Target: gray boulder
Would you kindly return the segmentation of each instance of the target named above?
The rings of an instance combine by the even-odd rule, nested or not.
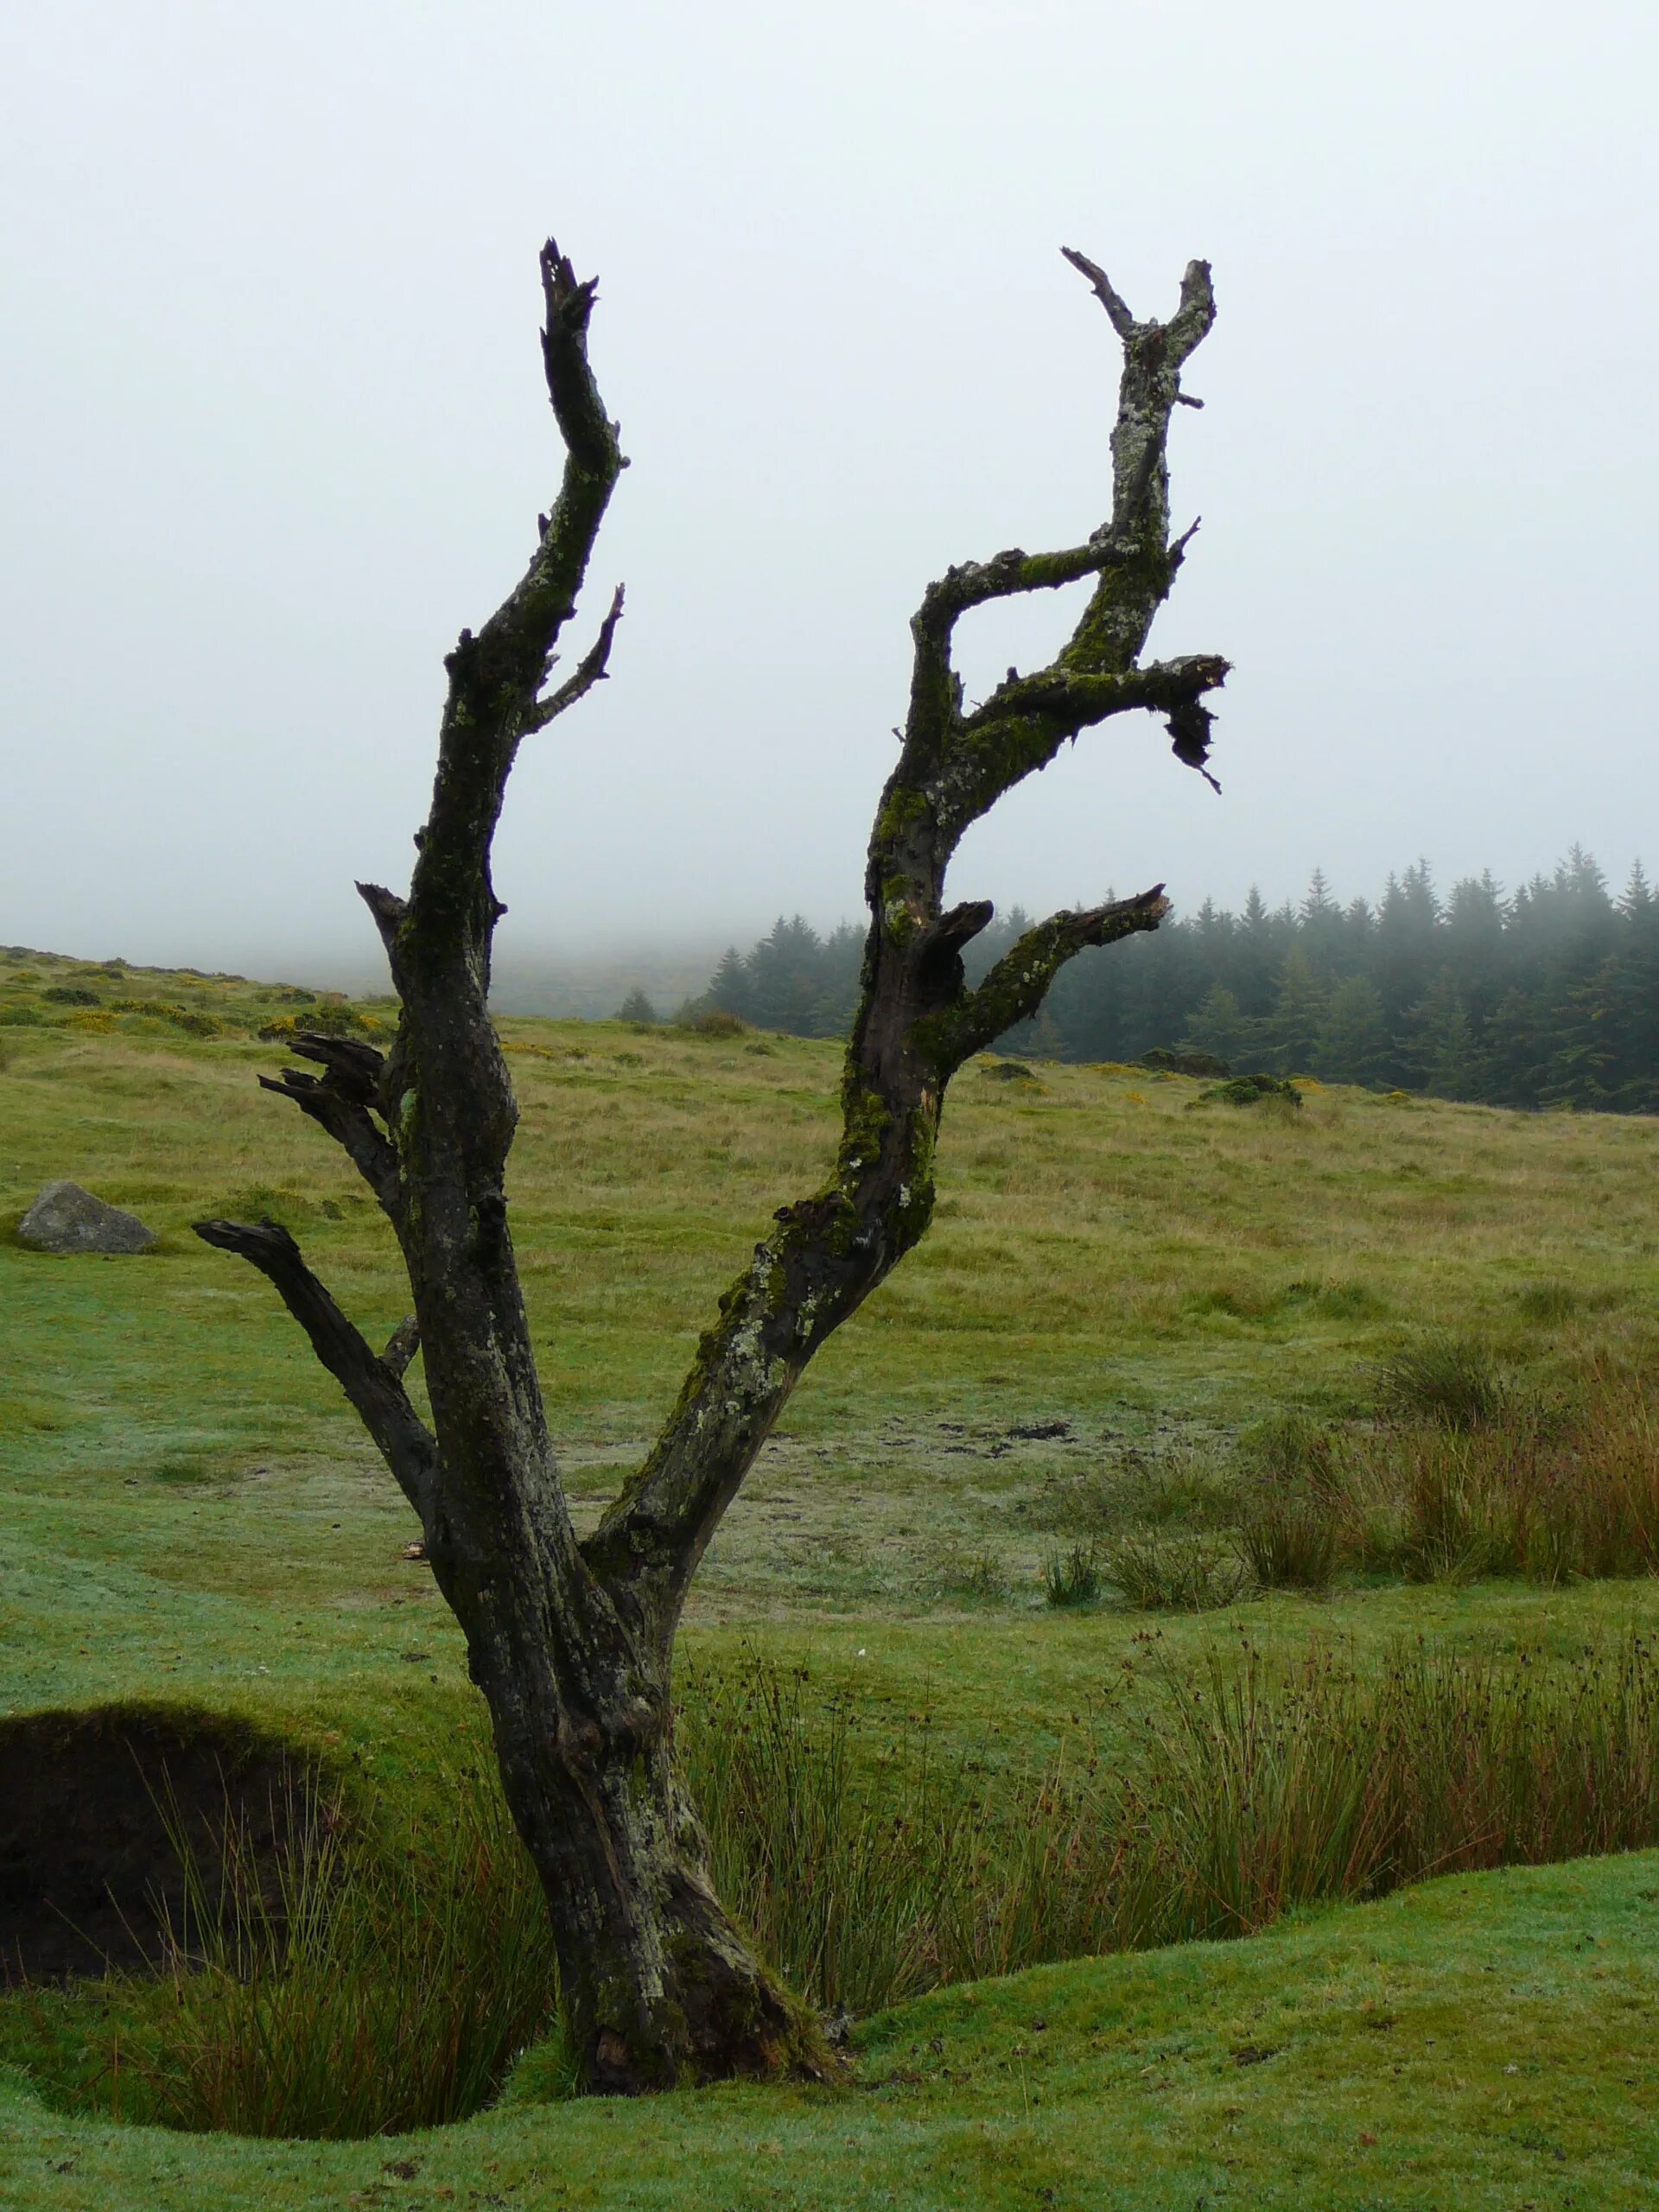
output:
[[[156,1243],[158,1238],[135,1215],[110,1205],[71,1180],[59,1180],[46,1185],[18,1224],[18,1241],[33,1249],[58,1255],[88,1254],[122,1255],[146,1252]]]

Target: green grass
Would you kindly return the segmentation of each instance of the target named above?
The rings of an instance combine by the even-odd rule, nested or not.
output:
[[[945,1990],[868,2024],[849,2083],[826,2091],[729,2089],[631,2104],[539,2105],[530,2064],[502,2107],[461,2126],[405,2139],[347,2144],[257,2143],[62,2120],[0,2075],[0,2202],[16,2212],[104,2212],[111,2206],[195,2212],[359,2205],[672,2208],[672,2212],[817,2212],[824,2206],[966,2212],[1053,2203],[1081,2212],[1191,2212],[1195,2204],[1343,2212],[1380,2207],[1514,2212],[1527,2205],[1624,2212],[1659,2200],[1659,2120],[1650,2050],[1659,2016],[1659,1856],[1643,1854],[1436,1882],[1372,1904],[1286,1923],[1252,1941],[1073,1964]]]
[[[946,1116],[934,1232],[817,1362],[703,1565],[684,1639],[694,1669],[809,1662],[817,1688],[855,1701],[872,1746],[886,1716],[926,1713],[938,1751],[1014,1780],[1089,1726],[1109,1757],[1120,1741],[1110,1691],[1148,1624],[1116,1597],[1070,1608],[1044,1603],[1046,1561],[1171,1545],[1227,1562],[1240,1483],[1274,1479],[1264,1421],[1371,1439],[1382,1366],[1427,1341],[1473,1344],[1529,1403],[1599,1359],[1650,1370],[1659,1343],[1659,1125],[1606,1116],[1525,1116],[1307,1087],[1299,1115],[1270,1118],[1198,1103],[1201,1084],[1122,1070],[1044,1066],[1039,1084],[959,1081]],[[1634,2010],[1659,1867],[1623,1859],[1443,1884],[1214,1949],[1201,1945],[937,1994],[863,2031],[855,2085],[828,2096],[735,2090],[629,2110],[509,2107],[409,2144],[297,2147],[156,2134],[52,2114],[18,2090],[0,2113],[0,2205],[69,2207],[375,2202],[636,2204],[1631,2204],[1655,2202],[1650,2019]],[[0,963],[0,1228],[53,1176],[72,1175],[159,1230],[161,1249],[135,1261],[48,1261],[0,1238],[1,1713],[133,1694],[193,1700],[292,1732],[391,1802],[431,1803],[453,1738],[477,1719],[455,1632],[423,1570],[401,1560],[410,1517],[263,1282],[190,1237],[188,1221],[231,1205],[278,1213],[363,1326],[387,1332],[405,1311],[388,1236],[327,1143],[252,1084],[276,1056],[252,1032],[296,1008],[230,979],[107,976],[31,955],[20,984]],[[818,1179],[834,1134],[835,1050],[803,1041],[506,1021],[524,1113],[510,1198],[537,1345],[579,1517],[593,1516],[671,1399],[696,1332],[775,1206]],[[1402,1637],[1453,1652],[1555,1651],[1659,1621],[1659,1583],[1407,1580],[1374,1564],[1317,1591],[1156,1615],[1157,1650],[1194,1678],[1250,1641],[1281,1661],[1318,1629],[1374,1668]],[[41,998],[45,982],[183,1007],[197,1022]],[[1488,1432],[1438,1429],[1447,1451]],[[1414,2028],[1366,2026],[1367,2005]]]

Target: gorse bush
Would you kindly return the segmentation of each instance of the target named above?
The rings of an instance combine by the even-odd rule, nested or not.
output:
[[[711,1039],[729,1039],[747,1033],[749,1025],[739,1016],[721,1007],[688,1003],[682,1006],[674,1017],[673,1027],[680,1032]]]
[[[283,1042],[298,1034],[308,1033],[332,1037],[346,1038],[372,1036],[385,1026],[375,1016],[364,1014],[342,1001],[330,999],[308,1007],[302,1014],[276,1017],[257,1028],[257,1036],[265,1042]]]

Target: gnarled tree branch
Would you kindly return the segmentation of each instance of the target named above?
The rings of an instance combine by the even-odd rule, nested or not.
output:
[[[966,992],[931,1026],[928,1039],[940,1069],[950,1071],[1039,1010],[1061,968],[1082,950],[1103,946],[1128,935],[1154,931],[1172,909],[1160,884],[1133,898],[1084,910],[1058,912],[1022,934],[973,989]]]
[[[524,724],[527,732],[541,729],[575,703],[597,683],[606,677],[614,631],[623,612],[625,591],[619,584],[594,643],[570,677],[533,708]]]
[[[944,908],[945,874],[964,830],[1084,729],[1135,709],[1165,712],[1179,758],[1202,770],[1211,720],[1201,699],[1225,679],[1227,662],[1211,654],[1141,665],[1139,658],[1188,539],[1170,542],[1166,448],[1182,365],[1210,327],[1215,311],[1207,264],[1190,264],[1170,322],[1137,321],[1099,267],[1069,250],[1066,257],[1089,278],[1123,345],[1109,518],[1082,544],[1035,556],[1014,548],[986,563],[957,565],[927,589],[911,626],[914,648],[908,718],[870,839],[866,889],[872,918],[842,1089],[843,1131],[833,1175],[817,1193],[785,1210],[726,1298],[661,1438],[585,1548],[600,1578],[632,1589],[635,1602],[670,1635],[696,1563],[816,1346],[862,1301],[924,1232],[931,1213],[933,1147],[947,1083],[964,1058],[1035,1010],[1059,968],[1082,949],[1155,926],[1168,907],[1161,892],[1051,918],[1031,931],[969,992],[961,951],[991,916],[983,902]],[[951,656],[956,625],[966,612],[999,598],[1054,588],[1093,575],[1096,585],[1065,645],[1045,669],[1009,678],[969,713]]]
[[[338,1382],[429,1535],[441,1477],[437,1443],[414,1410],[400,1380],[407,1357],[396,1364],[378,1356],[307,1264],[289,1232],[269,1221],[255,1225],[214,1219],[192,1224],[195,1234],[208,1244],[245,1259],[268,1277],[309,1340],[318,1359]]]
[[[361,1040],[334,1038],[313,1033],[302,1033],[286,1041],[295,1054],[321,1064],[327,1072],[319,1078],[299,1070],[285,1070],[276,1077],[259,1076],[260,1086],[289,1100],[341,1145],[395,1226],[401,1220],[402,1203],[396,1151],[375,1116],[385,1117],[385,1057]]]

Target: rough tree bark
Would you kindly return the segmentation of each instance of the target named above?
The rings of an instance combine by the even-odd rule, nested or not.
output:
[[[201,1222],[197,1233],[264,1271],[346,1393],[420,1518],[433,1573],[465,1632],[472,1675],[487,1702],[507,1800],[545,1890],[561,1966],[563,2000],[582,2078],[594,2090],[632,2091],[735,2075],[819,2070],[825,2058],[814,2021],[762,1966],[712,1893],[697,1823],[677,1784],[671,1736],[671,1660],[682,1604],[700,1558],[810,1358],[923,1236],[932,1211],[934,1147],[947,1084],[961,1064],[1039,1007],[1056,972],[1079,950],[1155,927],[1167,908],[1161,889],[1041,922],[970,989],[961,952],[992,916],[988,902],[944,905],[946,868],[967,827],[1083,730],[1133,709],[1162,713],[1181,761],[1203,771],[1211,717],[1203,700],[1228,671],[1214,655],[1141,664],[1141,654],[1192,533],[1171,540],[1165,446],[1183,365],[1214,319],[1208,267],[1190,264],[1171,320],[1136,321],[1099,268],[1067,250],[1105,308],[1123,353],[1107,521],[1074,547],[954,567],[926,590],[912,621],[913,670],[899,755],[875,815],[866,884],[871,921],[842,1090],[842,1136],[823,1186],[781,1209],[721,1306],[660,1437],[589,1538],[578,1539],[554,1459],[509,1230],[505,1176],[517,1108],[486,1004],[497,902],[489,868],[493,836],[517,748],[604,677],[622,602],[620,590],[575,672],[544,689],[623,460],[587,358],[594,293],[550,241],[543,254],[545,379],[566,454],[561,486],[524,576],[477,635],[465,630],[450,656],[435,782],[408,895],[359,886],[385,943],[402,1012],[389,1055],[358,1042],[304,1034],[293,1050],[319,1070],[263,1077],[344,1147],[393,1226],[410,1281],[416,1318],[377,1356],[276,1225]],[[954,626],[979,605],[1091,578],[1094,586],[1068,639],[1048,666],[1007,678],[970,709],[951,662]],[[432,1409],[429,1431],[403,1387],[417,1334]]]

